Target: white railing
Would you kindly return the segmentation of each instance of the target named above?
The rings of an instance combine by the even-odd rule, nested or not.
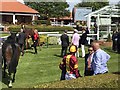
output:
[[[47,48],[48,46],[48,37],[57,37],[58,39],[58,43],[60,44],[61,43],[60,36],[63,34],[47,34]],[[87,36],[88,44],[90,44],[92,38],[93,41],[95,37],[93,37],[98,35],[96,34],[87,34],[88,38]],[[66,34],[71,37],[72,37],[73,34]],[[81,36],[83,34],[78,34]]]
[[[59,34],[59,32],[38,32],[38,34]]]

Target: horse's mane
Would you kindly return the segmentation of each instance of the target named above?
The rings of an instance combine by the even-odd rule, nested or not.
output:
[[[16,43],[16,34],[18,33],[11,33],[10,37],[9,35],[6,41],[4,42],[12,44]]]

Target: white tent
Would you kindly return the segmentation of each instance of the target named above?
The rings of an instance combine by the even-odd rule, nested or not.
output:
[[[118,17],[119,19],[120,15],[120,12],[117,11],[120,11],[120,7],[119,7],[116,5],[108,5],[110,6],[106,6],[100,9],[90,13],[84,17],[88,18],[87,19],[87,25],[90,30],[91,26],[91,18],[92,16],[96,17],[96,23],[98,27],[97,34],[97,40],[99,40],[99,26],[102,25],[106,25],[110,28],[108,28],[108,33],[110,33],[111,29],[111,24],[112,26],[111,22],[111,18],[114,17]],[[117,23],[120,21],[118,20],[119,21],[115,23]]]

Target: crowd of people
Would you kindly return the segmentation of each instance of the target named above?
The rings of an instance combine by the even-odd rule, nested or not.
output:
[[[82,77],[78,68],[78,57],[80,56],[79,52],[79,48],[81,48],[81,57],[85,59],[85,65],[84,72],[84,76],[88,76],[102,74],[108,73],[107,63],[110,58],[110,55],[101,49],[99,43],[95,42],[92,42],[91,45],[88,46],[88,53],[86,54],[85,50],[85,46],[87,43],[87,34],[89,34],[89,32],[87,28],[83,28],[82,30],[82,34],[83,35],[79,36],[78,31],[77,29],[74,29],[74,32],[71,39],[71,43],[70,44],[69,36],[67,34],[67,30],[65,30],[63,34],[62,34],[60,38],[61,40],[61,48],[62,46],[61,53],[61,57],[63,58],[60,64],[59,63],[59,67],[62,71],[60,80],[67,80],[74,79],[80,77]],[[120,32],[114,32],[112,37],[113,43],[113,47],[111,48],[119,53],[120,53],[119,44],[120,46]],[[21,31],[18,36],[18,43],[20,46],[22,54],[23,57],[24,53],[24,49],[26,36],[23,28],[21,28]],[[36,55],[37,53],[37,47],[39,35],[38,36],[38,32],[35,28],[33,38],[33,45],[35,52]],[[69,53],[67,53],[68,48],[69,46]]]
[[[20,33],[18,33],[17,40],[19,45],[21,49],[22,57],[24,54],[24,52],[26,41],[27,36],[25,32],[25,28],[24,24],[21,28]],[[30,36],[27,37],[32,38],[33,43],[34,44],[30,46],[34,47],[35,52],[33,53],[36,54],[37,54],[37,48],[38,44],[39,40],[38,42],[39,38],[39,37],[37,29],[34,29],[33,32],[34,32],[32,36],[28,35]]]
[[[92,42],[92,43],[89,47],[88,49],[89,53],[85,54],[85,65],[84,76],[88,76],[102,74],[108,73],[107,63],[110,58],[110,55],[101,49],[99,43],[95,42]],[[75,55],[76,51],[77,53],[77,46],[72,44],[71,46],[70,44],[69,50],[69,54],[65,55],[63,58],[63,59],[59,65],[59,67],[62,71],[60,80],[67,80],[74,79],[79,77],[83,77],[80,74],[78,67],[79,66],[78,64],[78,60],[76,56]]]
[[[74,33],[72,37],[70,47],[69,46],[69,39],[67,33],[66,29],[63,35],[62,33],[61,39],[62,43],[61,57],[62,56],[63,58],[60,64],[59,63],[59,67],[62,71],[60,80],[67,80],[74,79],[80,77],[81,77],[80,73],[78,69],[78,62],[79,52],[79,48],[81,48],[81,52],[82,56],[80,57],[85,58],[85,65],[84,76],[88,76],[102,74],[108,73],[107,63],[110,58],[110,55],[100,48],[100,47],[99,43],[94,41],[90,44],[88,48],[88,52],[86,55],[85,50],[85,46],[87,42],[86,37],[87,39],[87,35],[89,32],[85,31],[88,29],[83,28],[82,32],[82,36],[79,36],[78,32],[75,28]],[[64,50],[63,47],[63,42],[66,46],[64,47],[66,47]],[[69,48],[69,52],[67,55],[67,50],[68,46]],[[62,51],[65,50],[65,52]]]

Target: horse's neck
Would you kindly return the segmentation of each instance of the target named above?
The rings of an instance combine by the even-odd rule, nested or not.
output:
[[[7,38],[6,42],[12,44],[17,43],[16,37],[11,37],[11,36]]]

